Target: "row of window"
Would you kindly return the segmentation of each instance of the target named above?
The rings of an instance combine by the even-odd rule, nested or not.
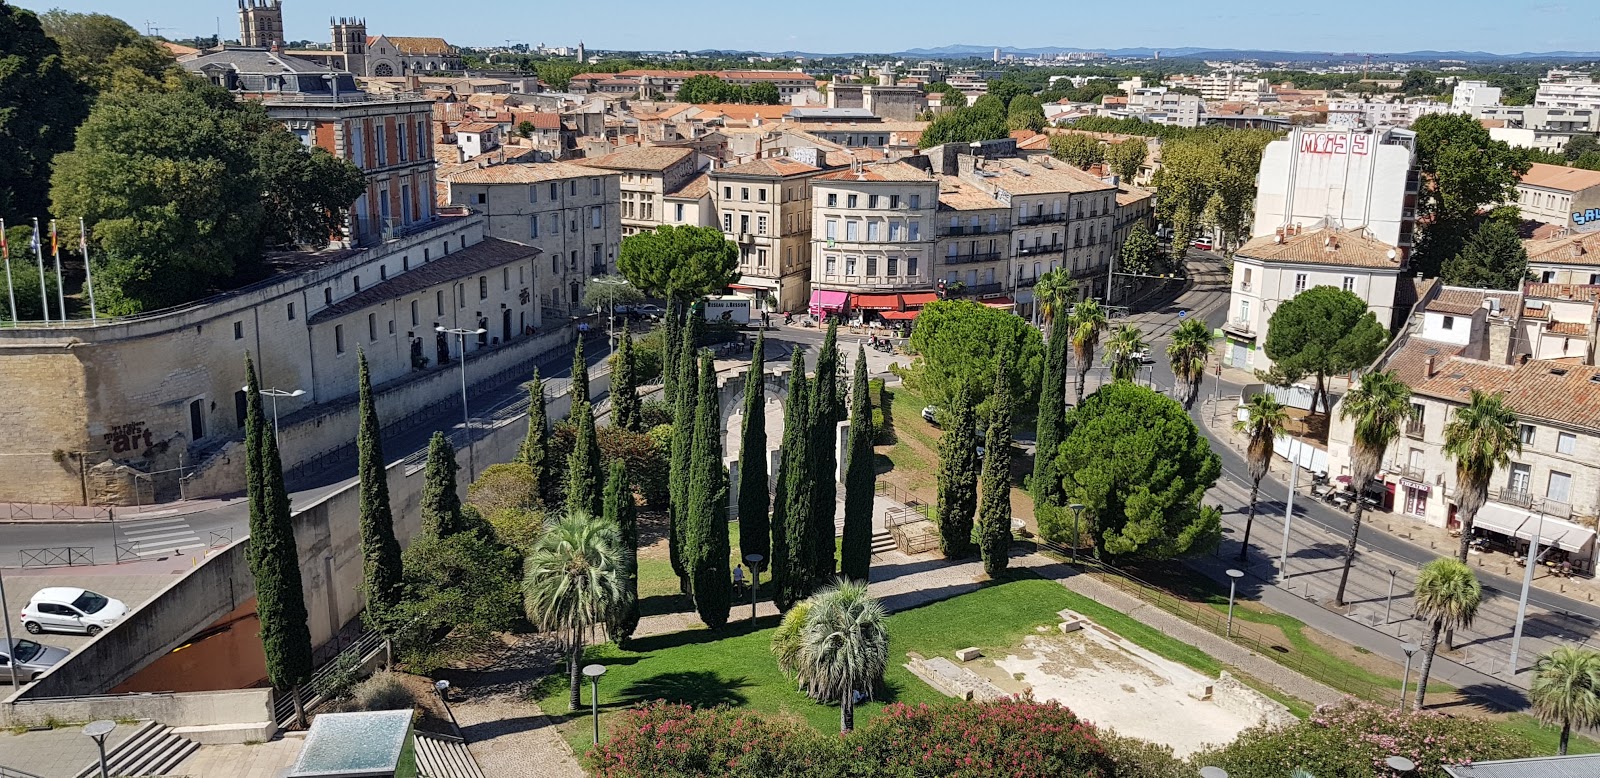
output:
[[[588,210],[588,229],[603,229],[604,211],[603,206],[591,206]],[[542,233],[547,236],[560,234],[561,213],[549,213],[548,218],[548,226]],[[529,217],[529,238],[539,238],[541,234],[540,222],[542,216],[537,214]],[[572,209],[568,211],[569,219],[569,232],[578,232],[580,223],[581,209]]]
[[[359,119],[346,123],[345,129],[349,141],[347,145],[350,159],[362,170],[370,167],[381,168],[409,161],[413,154],[418,161],[429,158],[429,138],[426,119],[415,122],[415,132],[408,135],[408,124],[403,120],[397,120],[395,126],[395,156],[391,158],[385,121],[381,119]],[[373,140],[373,159],[369,162],[366,153],[366,139],[370,133]]]
[[[901,275],[901,258],[897,256],[883,257],[885,261],[886,276],[897,277]],[[912,255],[904,256],[904,276],[913,277],[918,275],[919,257]],[[878,277],[879,262],[880,257],[870,255],[865,257],[865,277]],[[857,276],[860,265],[856,256],[846,255],[844,259],[845,276],[850,277]],[[827,255],[825,259],[825,272],[830,276],[838,275],[839,256]]]
[[[409,307],[410,326],[414,328],[422,326],[421,298],[410,300]],[[438,289],[434,295],[434,316],[441,317],[446,315],[445,289]],[[457,282],[454,286],[454,297],[459,310],[467,307],[467,285]],[[334,326],[335,353],[342,354],[346,351],[343,324]],[[379,335],[376,313],[368,313],[367,318],[368,341],[376,341]],[[488,275],[480,275],[478,279],[478,301],[488,300],[490,282]],[[510,267],[502,267],[502,290],[508,292],[511,288]],[[517,285],[526,285],[526,266],[518,265],[517,270]],[[387,323],[387,335],[395,335],[396,323],[390,319]],[[236,336],[240,325],[235,324]],[[291,319],[293,310],[291,302]]]
[[[877,209],[881,207],[892,209],[900,209],[901,196],[897,194],[883,195],[866,195],[868,209]],[[847,194],[845,198],[846,208],[855,209],[860,207],[860,194]],[[921,209],[921,194],[911,194],[906,197],[907,206],[911,209]],[[839,193],[827,193],[826,202],[828,207],[838,207]]]
[[[873,219],[864,221],[866,242],[877,242],[885,240],[892,242],[920,240],[920,220],[911,220],[903,223],[898,220],[887,220]],[[844,240],[854,242],[861,240],[861,226],[864,220],[850,219],[844,221]],[[825,236],[828,241],[839,240],[839,219],[826,219],[825,224]]]
[[[1307,273],[1298,273],[1294,275],[1293,288],[1293,294],[1297,295],[1305,291],[1308,287],[1309,278]],[[1253,268],[1246,267],[1242,269],[1240,289],[1247,292],[1253,290]],[[1356,281],[1356,276],[1342,276],[1341,283],[1341,290],[1355,293]],[[1093,229],[1090,229],[1091,243],[1093,239]]]
[[[546,198],[550,202],[555,202],[560,198],[561,186],[559,181],[549,182],[547,186],[537,184],[529,186],[529,203],[538,203],[541,188],[547,188]],[[603,181],[600,177],[585,178],[591,196],[599,196],[603,194]],[[579,184],[578,179],[567,179],[567,194],[574,197],[578,194]]]

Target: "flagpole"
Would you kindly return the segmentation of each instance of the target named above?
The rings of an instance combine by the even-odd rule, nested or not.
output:
[[[65,311],[63,275],[61,268],[56,219],[51,219],[50,223],[53,255],[55,268],[57,275],[58,312],[63,323],[67,322],[67,316]]]
[[[5,227],[4,220],[0,218],[0,261],[4,262],[7,281],[10,316],[14,328],[17,323],[17,309],[9,259],[9,246],[5,238]]]
[[[39,238],[39,225],[38,220],[35,216],[33,223],[32,243],[35,251],[37,267],[39,278],[43,319],[44,323],[49,323],[48,290],[44,265],[42,259],[42,247]]]
[[[92,323],[97,321],[97,315],[90,263],[90,257],[87,239],[87,231],[84,220],[80,216],[80,247],[84,263],[86,291],[88,297]]]

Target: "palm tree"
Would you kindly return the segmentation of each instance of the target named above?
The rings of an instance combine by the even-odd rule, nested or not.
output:
[[[1174,376],[1185,385],[1184,406],[1186,410],[1190,409],[1198,395],[1205,370],[1214,349],[1210,330],[1204,322],[1194,318],[1188,318],[1183,321],[1173,333],[1171,342],[1166,350]]]
[[[1055,320],[1069,305],[1068,301],[1076,294],[1077,284],[1063,268],[1047,272],[1040,276],[1034,288],[1034,295],[1039,307],[1041,317],[1048,330]]]
[[[1114,380],[1132,382],[1136,381],[1141,362],[1148,350],[1148,343],[1143,339],[1141,331],[1134,325],[1124,324],[1114,334],[1107,344],[1105,356]]]
[[[1075,359],[1078,365],[1078,377],[1076,391],[1077,403],[1082,404],[1086,377],[1092,363],[1101,333],[1107,330],[1108,324],[1104,313],[1097,301],[1091,299],[1082,301],[1076,305],[1068,323],[1073,329],[1072,345]]]
[[[1269,470],[1276,439],[1284,435],[1289,416],[1283,406],[1271,395],[1264,393],[1253,394],[1246,404],[1246,418],[1234,421],[1233,430],[1248,435],[1247,458],[1252,484],[1249,502],[1246,527],[1239,553],[1240,562],[1246,561],[1260,483]]]
[[[874,683],[881,679],[888,662],[888,641],[885,612],[880,602],[869,595],[865,583],[841,581],[813,595],[800,637],[797,674],[802,684],[815,699],[838,698],[841,706],[841,733],[853,730],[855,695],[859,691],[870,698]]]
[[[1362,497],[1379,468],[1387,448],[1401,434],[1402,424],[1415,418],[1415,410],[1410,401],[1412,391],[1390,371],[1378,371],[1364,375],[1359,386],[1347,393],[1341,404],[1340,419],[1354,419],[1353,440],[1351,451],[1351,485],[1356,495],[1354,520],[1348,541],[1340,581],[1335,598],[1336,605],[1342,606],[1365,509]]]
[[[600,518],[573,513],[549,526],[525,557],[525,576],[522,584],[525,610],[529,619],[541,629],[556,635],[568,652],[570,695],[570,710],[577,710],[580,704],[579,668],[582,658],[586,632],[595,626],[609,623],[609,617],[628,604],[622,573],[625,553],[617,526]]]
[[[1567,646],[1560,646],[1538,657],[1534,665],[1534,675],[1529,694],[1534,710],[1541,719],[1548,723],[1561,725],[1559,755],[1567,755],[1571,727],[1592,727],[1600,725],[1600,652]]]
[[[1518,418],[1504,403],[1500,395],[1487,393],[1473,389],[1467,406],[1457,409],[1444,431],[1444,453],[1456,462],[1456,491],[1457,515],[1461,533],[1457,559],[1465,563],[1472,536],[1473,522],[1478,511],[1487,499],[1488,486],[1495,470],[1509,465],[1511,453],[1521,453],[1521,442],[1518,433]]]
[[[1482,593],[1481,586],[1471,569],[1465,563],[1449,558],[1440,558],[1426,564],[1420,570],[1415,584],[1414,609],[1417,615],[1432,622],[1416,690],[1414,708],[1420,711],[1424,702],[1428,678],[1442,633],[1446,630],[1469,627],[1481,603]]]

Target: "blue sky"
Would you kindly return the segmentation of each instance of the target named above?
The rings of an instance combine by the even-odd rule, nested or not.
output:
[[[1210,47],[1342,52],[1393,52],[1415,50],[1479,50],[1501,53],[1600,48],[1593,31],[1592,6],[1572,0],[1417,0],[1387,4],[1236,0],[1145,0],[1136,4],[1095,1],[996,4],[966,0],[925,0],[900,4],[825,1],[776,3],[770,0],[683,0],[683,13],[662,13],[675,4],[658,0],[612,0],[606,3],[563,2],[559,0],[481,0],[459,3],[430,0],[285,0],[286,35],[292,39],[328,40],[328,15],[365,16],[371,34],[442,36],[459,45],[487,45],[513,42],[569,46],[580,40],[597,49],[707,49],[841,51],[888,51],[962,43],[990,46],[1155,47]],[[114,14],[143,30],[148,22],[173,37],[213,34],[220,19],[224,37],[237,37],[237,0],[11,0],[15,4],[39,11],[53,7]]]

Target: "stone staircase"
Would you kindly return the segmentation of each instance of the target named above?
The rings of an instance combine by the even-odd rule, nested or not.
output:
[[[198,743],[174,732],[172,728],[153,721],[146,721],[141,723],[133,735],[106,753],[107,773],[114,776],[158,776],[170,774],[199,747]],[[97,760],[75,774],[74,778],[96,778],[102,774]]]
[[[486,778],[470,753],[464,740],[456,737],[417,731],[415,735],[415,750],[419,775],[423,778]]]
[[[896,550],[896,543],[892,535],[887,531],[874,531],[871,541],[871,552],[874,557],[886,552]],[[836,536],[842,537],[844,523],[842,518],[837,518],[835,524]]]

